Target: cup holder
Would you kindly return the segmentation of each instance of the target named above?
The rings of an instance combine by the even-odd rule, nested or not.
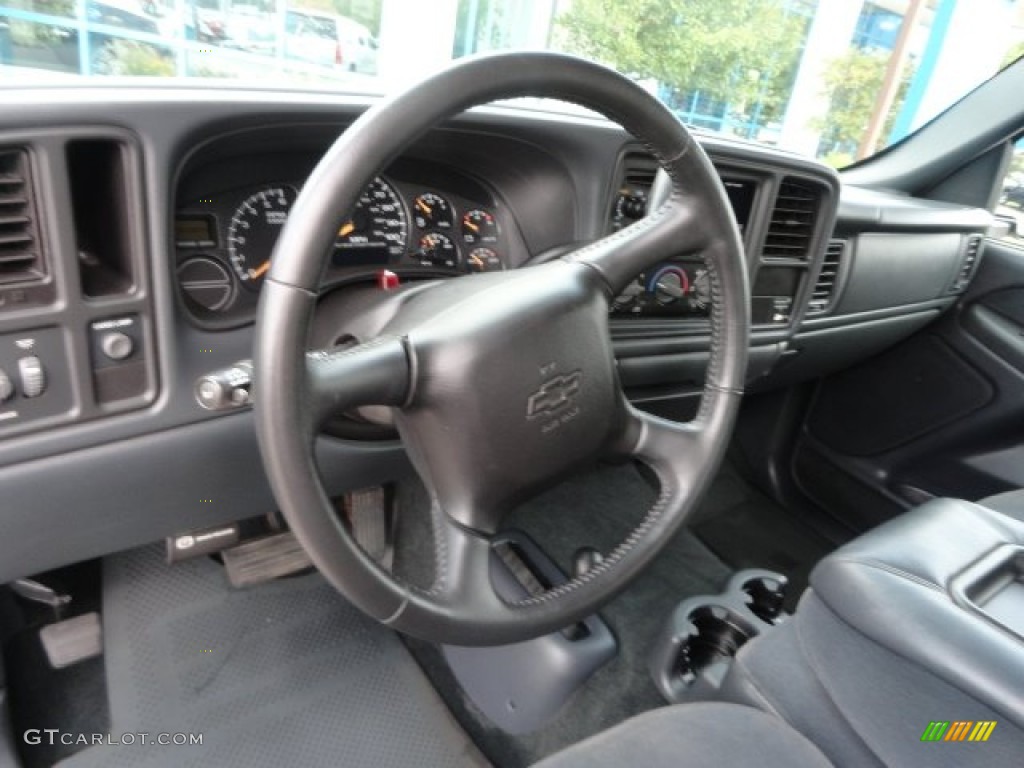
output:
[[[693,609],[688,617],[693,629],[679,647],[677,671],[685,684],[692,684],[702,672],[719,662],[730,662],[741,646],[757,634],[739,614],[722,605],[706,604]]]
[[[773,625],[777,624],[784,618],[783,609],[786,593],[786,581],[770,575],[753,576],[741,584],[740,590],[746,597],[747,606],[752,613],[765,623]]]
[[[786,576],[767,570],[749,569],[735,573],[721,593],[713,596],[695,596],[682,601],[670,615],[654,643],[649,657],[648,664],[653,681],[668,702],[677,702],[712,698],[723,682],[733,659],[742,646],[759,634],[784,621],[787,615],[784,611],[787,582]]]

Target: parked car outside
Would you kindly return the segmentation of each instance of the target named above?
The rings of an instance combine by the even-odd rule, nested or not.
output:
[[[323,65],[333,65],[349,71],[370,74],[376,74],[378,43],[368,28],[352,19],[337,15],[301,10],[287,10],[285,24],[285,53],[287,57]]]

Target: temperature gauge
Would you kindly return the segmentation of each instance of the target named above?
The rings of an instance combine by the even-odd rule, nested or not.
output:
[[[481,247],[473,250],[469,255],[467,259],[467,264],[471,272],[481,272],[500,271],[504,269],[504,265],[499,256],[492,248]]]

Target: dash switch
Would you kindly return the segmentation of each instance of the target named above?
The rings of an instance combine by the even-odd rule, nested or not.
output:
[[[134,350],[134,342],[131,336],[119,331],[111,331],[101,336],[100,341],[100,347],[104,355],[109,359],[115,361],[121,361],[130,357]]]
[[[4,402],[10,399],[15,393],[14,385],[7,373],[2,369],[0,369],[0,402]]]
[[[37,397],[43,394],[47,386],[45,370],[39,358],[35,356],[28,356],[17,359],[22,392],[25,397],[30,398]]]

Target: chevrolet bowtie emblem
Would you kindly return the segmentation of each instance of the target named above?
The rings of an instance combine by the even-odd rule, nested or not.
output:
[[[527,403],[527,418],[531,420],[561,409],[572,403],[580,390],[582,375],[579,370],[563,376],[558,376],[544,383],[539,390],[530,396]]]

